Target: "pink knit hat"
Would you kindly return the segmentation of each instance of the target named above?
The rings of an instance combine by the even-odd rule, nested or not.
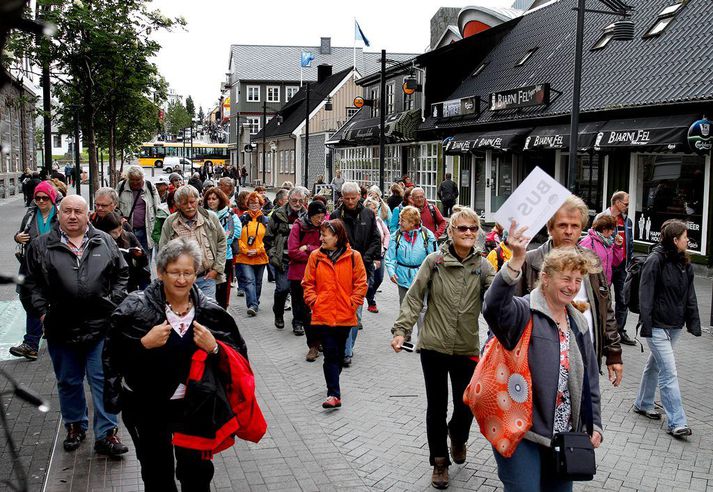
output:
[[[51,199],[52,204],[56,204],[57,191],[53,184],[49,181],[42,181],[34,188],[33,198],[40,192],[44,193]]]

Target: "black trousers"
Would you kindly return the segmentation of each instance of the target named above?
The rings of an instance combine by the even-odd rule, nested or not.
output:
[[[323,348],[323,369],[325,380],[327,387],[327,396],[334,396],[341,399],[340,383],[339,379],[342,369],[346,343],[351,327],[338,327],[321,326],[319,327]]]
[[[178,492],[174,476],[174,452],[175,454],[175,475],[179,480],[182,492],[210,492],[210,484],[214,474],[214,468],[212,460],[202,460],[200,452],[173,446],[172,441],[173,432],[180,427],[179,421],[183,415],[183,400],[175,400],[158,404],[150,404],[125,394],[125,406],[122,414],[124,423],[133,441],[141,467],[141,474],[146,492]]]
[[[226,260],[224,272],[227,280],[223,283],[216,285],[216,301],[223,309],[227,309],[229,305],[232,282],[234,271],[234,266],[233,261],[232,259]]]
[[[615,316],[619,333],[624,332],[628,313],[628,308],[625,303],[623,291],[626,274],[626,262],[624,261],[619,266],[612,268],[612,285],[614,290],[615,310]]]
[[[293,328],[298,325],[302,326],[305,332],[307,347],[318,347],[320,343],[319,329],[311,326],[311,312],[304,300],[304,292],[300,280],[290,280],[290,291],[292,302]]]
[[[439,457],[448,459],[450,465],[447,440],[449,433],[453,442],[466,443],[468,439],[473,416],[468,406],[463,403],[463,394],[472,377],[477,363],[468,356],[449,355],[435,351],[422,349],[420,354],[426,389],[427,405],[426,424],[431,466],[435,464],[434,458]],[[448,379],[450,375],[454,409],[451,420],[447,422],[448,397]]]
[[[442,213],[444,217],[448,217],[451,215],[453,206],[455,205],[455,200],[443,200],[442,203]]]

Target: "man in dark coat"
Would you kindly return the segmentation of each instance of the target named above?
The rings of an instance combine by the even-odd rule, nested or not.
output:
[[[30,295],[23,300],[27,310],[42,321],[48,349],[57,379],[61,413],[68,434],[63,444],[66,451],[76,450],[84,439],[88,424],[88,413],[84,389],[85,375],[88,380],[94,403],[95,452],[115,457],[129,450],[117,437],[118,420],[116,415],[106,412],[103,404],[104,378],[102,366],[102,351],[111,313],[125,297],[128,278],[128,266],[112,237],[88,224],[88,209],[86,201],[80,195],[69,195],[60,202],[58,227],[31,242],[27,254],[27,277],[25,286]]]
[[[381,246],[381,239],[378,229],[374,212],[370,208],[365,208],[360,200],[361,195],[359,185],[354,182],[345,182],[342,186],[342,204],[330,215],[330,219],[339,219],[344,222],[351,248],[358,251],[361,255],[367,272],[368,282],[374,273],[374,269],[379,267]],[[344,366],[350,366],[353,353],[353,348],[358,332],[358,326],[351,330],[346,346],[344,362]],[[357,308],[357,315],[360,326],[363,304]]]
[[[446,216],[450,216],[452,211],[453,206],[454,206],[459,193],[457,184],[451,179],[452,175],[446,172],[444,181],[440,185],[437,194],[442,203],[443,215]]]

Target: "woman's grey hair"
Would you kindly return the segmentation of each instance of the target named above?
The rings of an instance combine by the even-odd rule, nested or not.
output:
[[[289,190],[283,189],[279,189],[281,190],[278,190],[275,197],[275,201],[279,202],[280,201],[287,198],[288,194],[289,194]]]
[[[345,182],[342,186],[341,193],[343,194],[350,193],[354,193],[361,194],[361,190],[359,185],[355,182],[354,182],[348,181],[350,182]]]
[[[229,177],[221,177],[219,181],[218,180],[219,185],[221,184],[225,186],[230,186],[231,190],[235,188],[235,183],[233,179]]]
[[[110,198],[116,207],[119,203],[119,199],[118,194],[114,188],[108,187],[103,187],[98,189],[95,193],[95,199],[102,196],[106,196]]]
[[[376,185],[371,185],[373,186],[369,187],[368,192],[373,193],[375,193],[380,199],[382,196],[382,192],[380,188]]]
[[[202,255],[201,250],[197,242],[193,239],[181,238],[177,238],[170,241],[158,251],[156,258],[156,268],[159,273],[165,273],[169,265],[177,261],[183,255],[189,256],[193,261],[195,271],[198,272],[202,262]]]
[[[176,190],[174,196],[174,200],[176,204],[180,204],[187,200],[188,198],[193,197],[196,199],[200,199],[200,195],[197,189],[191,185],[186,185],[181,187]]]
[[[145,176],[141,167],[137,165],[132,165],[128,167],[127,172],[127,177],[139,177],[143,178]]]

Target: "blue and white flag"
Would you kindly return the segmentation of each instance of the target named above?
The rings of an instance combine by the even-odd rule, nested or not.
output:
[[[371,46],[368,40],[364,34],[360,26],[356,20],[355,21],[355,41],[359,41],[360,40],[364,43],[366,47],[367,47]]]
[[[315,56],[310,52],[302,51],[301,53],[301,57],[300,61],[301,67],[305,68],[306,67],[311,67],[311,63],[315,58]]]

